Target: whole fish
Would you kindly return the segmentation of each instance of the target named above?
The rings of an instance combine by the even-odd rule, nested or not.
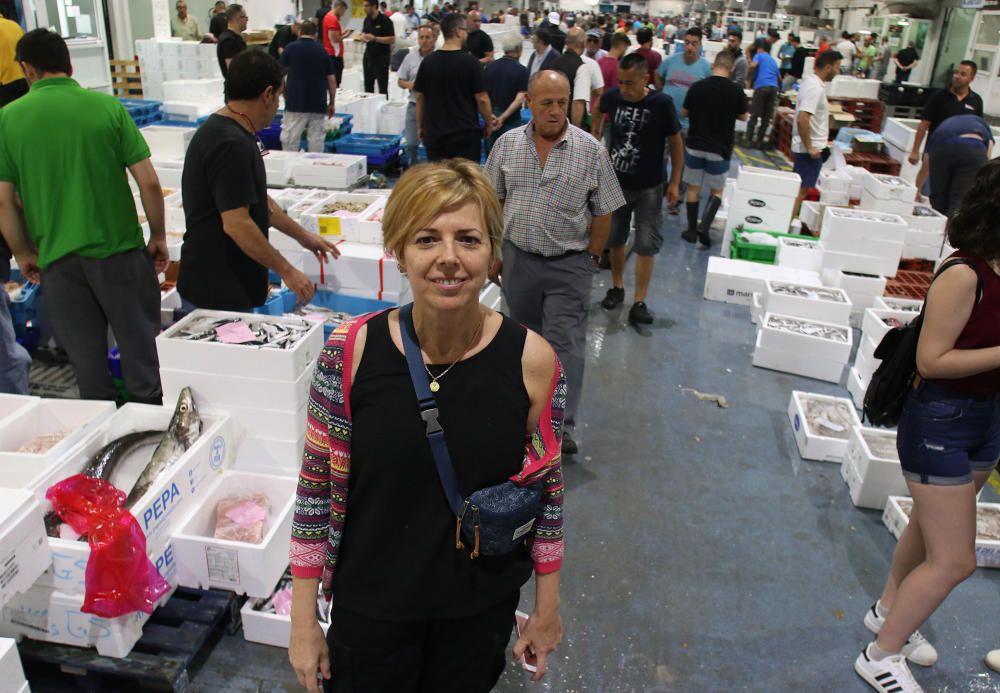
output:
[[[185,387],[181,392],[172,418],[165,436],[154,452],[152,457],[126,499],[126,507],[130,507],[146,493],[161,473],[171,466],[201,435],[202,423],[190,388]]]

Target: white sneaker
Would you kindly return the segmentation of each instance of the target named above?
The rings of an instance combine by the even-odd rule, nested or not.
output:
[[[926,667],[933,666],[938,660],[938,653],[932,644],[918,631],[914,631],[904,645],[901,652],[912,663]],[[864,619],[865,626],[873,633],[878,635],[886,619],[878,615],[877,609],[878,601],[867,612]]]
[[[909,669],[905,657],[901,654],[887,657],[879,661],[872,660],[868,654],[869,645],[859,655],[854,664],[854,669],[872,688],[880,693],[923,693],[923,689],[915,679]]]
[[[985,661],[986,665],[991,669],[1000,673],[1000,649],[990,651],[986,656]]]

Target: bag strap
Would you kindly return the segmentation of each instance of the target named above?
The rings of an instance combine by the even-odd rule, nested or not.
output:
[[[974,262],[966,258],[953,258],[943,263],[934,275],[932,282],[938,278],[944,271],[954,266],[961,265],[967,265],[975,271],[976,267]],[[982,298],[984,289],[982,279],[977,273],[977,290],[975,304],[978,304]],[[926,310],[926,296],[920,314],[922,318]]]
[[[412,303],[401,307],[399,313],[400,331],[404,348],[404,352],[417,399],[420,415],[426,425],[426,434],[445,496],[456,516],[460,516],[464,501],[459,486],[452,461],[447,447],[443,429],[438,420],[439,413],[435,399],[430,389],[424,364],[412,319]]]

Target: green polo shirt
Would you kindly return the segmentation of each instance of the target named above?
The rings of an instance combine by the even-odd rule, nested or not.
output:
[[[68,76],[42,79],[33,84],[28,94],[0,110],[0,181],[13,183],[17,188],[23,203],[28,235],[39,250],[39,266],[44,268],[62,257],[72,254],[93,258],[103,258],[145,246],[132,194],[127,181],[125,168],[150,157],[149,149],[133,120],[115,97],[85,89]]]

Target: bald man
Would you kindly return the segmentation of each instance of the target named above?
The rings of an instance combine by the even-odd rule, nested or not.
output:
[[[553,69],[563,73],[572,86],[572,104],[570,113],[571,123],[577,127],[584,127],[584,121],[591,96],[592,82],[592,71],[585,66],[582,55],[585,49],[585,31],[579,27],[572,27],[567,33],[564,53],[553,63]]]
[[[467,25],[468,35],[466,41],[466,50],[481,63],[487,64],[493,61],[494,57],[494,45],[490,36],[481,27],[481,15],[477,10],[468,11],[467,18]]]
[[[542,334],[556,350],[567,376],[567,400],[563,446],[564,454],[575,454],[579,448],[572,435],[582,393],[588,312],[591,304],[592,283],[611,230],[611,214],[626,203],[606,149],[588,133],[569,123],[570,83],[563,73],[543,69],[530,78],[526,99],[533,118],[527,125],[512,129],[497,140],[484,167],[504,205],[504,239],[501,262],[494,269],[493,280],[501,282],[511,318]]]

